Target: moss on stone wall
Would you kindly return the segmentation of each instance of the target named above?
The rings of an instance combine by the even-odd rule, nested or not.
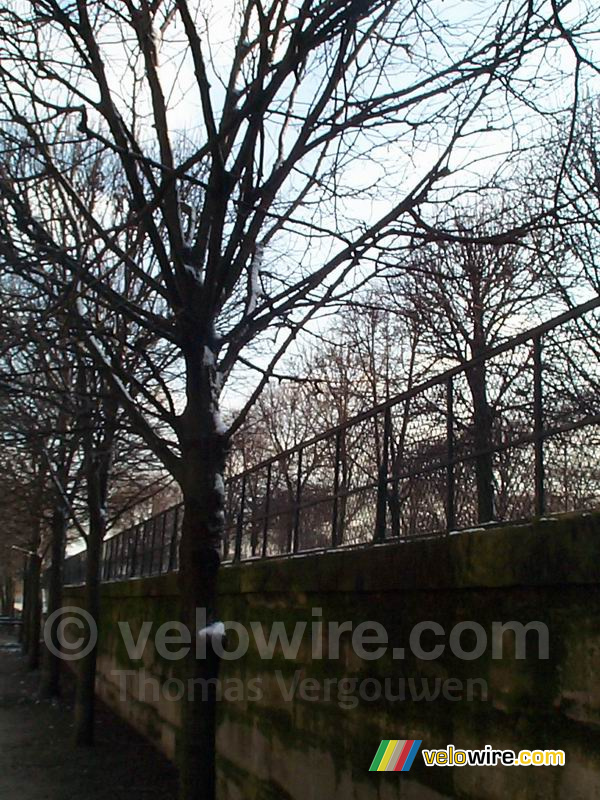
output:
[[[446,538],[225,567],[220,578],[220,618],[244,623],[260,622],[267,636],[272,623],[282,622],[290,637],[297,622],[308,623],[296,661],[286,660],[279,648],[272,660],[262,659],[251,635],[251,647],[242,659],[222,663],[222,681],[261,678],[264,696],[258,701],[221,702],[219,709],[219,760],[221,799],[266,800],[300,798],[307,765],[314,770],[331,800],[346,798],[349,786],[360,785],[360,800],[380,799],[383,786],[396,798],[397,777],[368,774],[368,767],[381,738],[421,738],[428,747],[462,746],[541,747],[565,749],[575,774],[585,773],[587,785],[600,794],[600,626],[600,513],[462,534]],[[177,662],[159,657],[154,638],[161,624],[178,618],[176,575],[103,586],[100,647],[103,669],[146,670],[161,683],[177,675]],[[336,696],[314,702],[298,697],[285,702],[278,687],[277,672],[288,684],[299,670],[301,679],[405,681],[460,679],[486,681],[487,699],[363,700],[354,708],[343,707]],[[312,658],[309,633],[314,608],[321,608],[323,621],[377,621],[390,636],[386,654],[377,660],[361,660],[353,651],[349,634],[341,636],[339,660]],[[515,660],[509,650],[501,660],[491,658],[492,622],[544,622],[550,633],[550,659],[539,659],[531,638],[525,660]],[[451,769],[426,770],[419,760],[412,768],[409,781],[423,785],[423,797],[481,797],[481,785]],[[475,660],[461,660],[448,649],[448,632],[464,619],[478,622],[488,634],[488,648]],[[409,641],[414,624],[431,619],[445,628],[446,653],[439,659],[425,662],[410,654]],[[137,725],[162,746],[173,739],[171,709],[160,704],[146,708],[132,697],[128,705]],[[135,640],[144,619],[154,622],[144,658],[134,661],[128,655],[116,623],[128,620]],[[500,770],[495,796],[528,797]],[[567,797],[564,778],[544,778],[544,797]],[[437,644],[436,636],[422,637],[425,649]],[[80,590],[69,589],[69,600],[76,604]],[[472,646],[467,632],[460,641],[467,650]],[[394,658],[393,649],[404,647],[404,658]]]

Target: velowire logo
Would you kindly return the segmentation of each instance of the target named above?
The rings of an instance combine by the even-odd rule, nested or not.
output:
[[[382,740],[371,765],[369,771],[409,771],[416,755],[421,745],[422,740]]]

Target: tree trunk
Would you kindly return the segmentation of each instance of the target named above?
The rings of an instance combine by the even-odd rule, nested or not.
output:
[[[477,496],[478,522],[487,522],[494,519],[493,463],[492,454],[490,450],[492,443],[492,415],[487,396],[486,362],[481,360],[466,373],[473,401],[474,438]],[[471,345],[471,356],[483,360],[487,345],[483,315],[483,304],[480,298],[481,291],[478,273],[473,278],[473,339]]]
[[[208,627],[217,620],[216,592],[224,514],[222,483],[225,455],[224,437],[215,430],[215,421],[209,403],[202,403],[203,410],[193,411],[188,399],[188,407],[180,419],[180,439],[182,444],[184,513],[180,554],[179,585],[182,619],[192,634],[192,643],[196,643],[198,619]],[[204,637],[206,656],[197,658],[194,645],[182,663],[186,692],[182,707],[182,731],[178,750],[180,773],[180,800],[214,800],[216,788],[215,758],[216,706],[215,681],[218,677],[219,659],[212,646],[213,638],[208,635]],[[194,697],[189,692],[190,681],[196,681]],[[203,695],[197,685],[209,688]]]
[[[35,670],[39,668],[40,651],[41,617],[42,610],[40,581],[41,575],[41,558],[36,554],[29,557],[28,574],[28,608],[22,619],[27,620],[27,666],[29,670]]]
[[[29,647],[29,618],[30,602],[28,596],[29,568],[29,557],[26,557],[24,565],[22,583],[22,612],[21,616],[22,622],[19,635],[19,642],[21,646],[21,654],[26,657]]]
[[[2,594],[2,614],[9,617],[14,617],[14,581],[11,575],[4,579]]]
[[[40,551],[43,531],[44,527],[43,514],[46,465],[43,461],[39,466],[38,482],[35,503],[33,511],[33,518],[37,520],[33,539],[30,545],[30,554],[27,558],[24,571],[23,610],[22,619],[23,643],[23,654],[27,656],[27,665],[30,670],[39,669],[40,656],[41,617],[42,613],[41,580],[42,557]]]
[[[87,548],[85,592],[85,606],[95,625],[95,642],[89,653],[82,658],[78,665],[75,707],[75,744],[82,746],[91,746],[94,742],[95,724],[95,693],[98,639],[100,628],[100,572],[102,548],[107,526],[106,512],[109,480],[117,424],[118,404],[107,383],[103,386],[107,394],[101,408],[103,425],[99,438],[95,439],[92,429],[93,421],[90,417],[89,432],[86,442],[86,468],[87,502],[89,517],[89,529],[86,543]],[[89,644],[90,631],[86,631],[84,648]]]
[[[487,347],[487,338],[484,317],[485,304],[482,286],[482,275],[481,266],[476,259],[470,265],[469,277],[471,285],[472,319],[473,323],[473,337],[470,345],[472,358],[479,359],[475,366],[468,370],[466,375],[473,401],[474,437],[478,522],[483,523],[494,519],[493,460],[490,450],[492,443],[492,415],[487,396],[487,384],[485,354]]]
[[[91,457],[87,477],[87,499],[90,518],[87,548],[85,594],[85,606],[94,621],[98,634],[100,618],[100,567],[102,546],[106,530],[106,517],[105,506],[107,498],[107,491],[110,451],[105,450],[96,458]],[[97,652],[97,643],[79,663],[78,668],[75,707],[75,741],[77,745],[90,746],[94,744],[95,691]],[[88,643],[90,632],[86,631],[85,647]]]
[[[472,368],[469,382],[472,394],[474,415],[474,445],[476,453],[476,482],[477,490],[478,522],[487,522],[494,519],[493,464],[492,455],[489,451],[491,446],[492,421],[491,412],[487,398],[485,363]]]
[[[62,579],[66,539],[67,516],[62,502],[59,500],[53,514],[51,526],[51,564],[49,572],[48,599],[48,617],[62,607],[63,590]],[[40,696],[47,699],[60,696],[60,682],[61,660],[59,655],[60,645],[57,629],[58,619],[56,623],[52,625],[49,634],[55,653],[46,647],[44,651],[40,691]]]
[[[95,698],[96,667],[97,661],[97,643],[86,656],[80,660],[78,667],[76,693],[74,713],[75,727],[74,735],[76,745],[91,746],[94,742]],[[99,632],[100,605],[100,582],[99,578],[101,555],[105,526],[103,522],[98,525],[98,520],[94,525],[90,520],[90,529],[88,534],[86,568],[86,580],[84,594],[86,609],[96,624],[96,631]],[[90,632],[86,630],[86,635],[84,647],[88,644]]]

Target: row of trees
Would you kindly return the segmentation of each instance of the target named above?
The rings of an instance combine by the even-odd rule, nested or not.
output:
[[[122,423],[120,407],[113,392],[102,381],[66,322],[59,328],[45,314],[46,303],[53,299],[43,291],[34,293],[26,282],[14,280],[3,294],[2,320],[6,347],[1,359],[2,401],[0,413],[4,468],[2,515],[5,521],[3,548],[11,556],[12,578],[22,575],[24,603],[23,645],[30,669],[37,669],[40,660],[41,574],[43,563],[48,567],[46,585],[48,614],[62,607],[62,569],[68,538],[84,540],[87,554],[87,605],[96,619],[98,615],[98,570],[103,540],[108,532],[126,523],[134,515],[144,514],[155,496],[163,490],[166,480],[152,456]],[[93,688],[96,664],[90,660],[81,666],[77,710],[77,739],[90,743],[93,736]],[[60,660],[49,652],[44,653],[41,694],[49,698],[59,694]],[[26,555],[25,569],[20,570]]]
[[[278,447],[315,423],[295,415],[299,394],[272,393],[268,386],[289,369],[284,360],[302,336],[326,338],[325,318],[374,278],[391,286],[392,299],[367,304],[390,325],[389,348],[374,327],[371,342],[383,350],[383,383],[379,353],[356,367],[365,350],[335,361],[325,345],[320,349],[322,379],[352,383],[359,367],[369,402],[416,380],[434,362],[465,358],[492,343],[502,326],[494,311],[486,317],[483,296],[511,322],[532,301],[528,249],[537,238],[585,235],[596,180],[591,151],[579,146],[579,96],[597,71],[588,47],[597,25],[592,4],[576,17],[558,3],[504,1],[485,13],[475,2],[458,11],[432,0],[405,5],[399,2],[250,0],[213,9],[185,0],[128,0],[117,7],[102,0],[12,2],[0,9],[0,255],[2,274],[2,411],[9,452],[24,458],[40,497],[26,538],[36,559],[50,551],[49,612],[60,606],[61,568],[68,525],[87,540],[87,606],[98,617],[98,553],[109,522],[129,507],[133,477],[143,491],[156,463],[179,487],[184,505],[179,578],[182,620],[193,630],[198,606],[217,620],[216,585],[224,520],[223,477],[228,453],[237,434],[244,441],[255,420]],[[180,765],[182,800],[215,797],[215,698],[208,698],[184,704]],[[534,203],[522,203],[519,215],[499,214],[493,197],[514,193],[519,169],[531,170],[541,133],[555,122],[554,160],[545,159]],[[94,653],[80,682],[80,739],[90,740]],[[196,661],[192,647],[184,678],[215,678],[218,660]],[[484,423],[489,410],[483,375],[470,387]],[[357,399],[334,392],[334,412],[349,415]],[[46,687],[55,692],[58,664],[49,658]],[[283,425],[268,422],[275,402],[285,409]],[[466,309],[473,326],[462,331],[457,321]],[[333,404],[316,405],[326,425]],[[430,337],[427,358],[414,357]],[[388,303],[403,312],[390,317]],[[478,206],[474,219],[463,211]]]
[[[237,445],[238,469],[250,467],[277,452],[283,452],[330,428],[344,426],[352,417],[415,387],[451,367],[466,365],[516,333],[532,327],[583,298],[598,295],[598,287],[583,278],[592,267],[569,253],[566,243],[553,229],[532,235],[527,244],[479,245],[469,242],[427,244],[343,308],[325,334],[313,332],[312,341],[287,369],[294,379],[270,387],[256,407]],[[456,479],[458,525],[525,517],[535,512],[533,475],[534,455],[530,448],[511,447],[494,455],[489,451],[533,434],[534,427],[534,355],[532,341],[465,372],[454,380],[454,454],[465,459]],[[276,552],[286,552],[295,515],[283,511],[294,507],[298,490],[305,505],[319,505],[302,513],[314,535],[301,546],[330,545],[335,460],[339,465],[336,485],[339,495],[338,516],[345,492],[376,483],[384,457],[384,412],[349,428],[337,446],[335,436],[303,451],[300,485],[297,489],[297,456],[282,459],[271,468],[270,535]],[[446,527],[446,470],[419,475],[419,469],[447,460],[447,388],[442,384],[394,406],[390,418],[389,465],[389,531],[399,533],[400,520],[394,505],[406,503],[405,532],[433,530]],[[596,314],[591,312],[574,322],[562,325],[543,338],[542,407],[547,426],[593,417],[597,410],[593,400],[598,384]],[[598,472],[585,459],[597,444],[592,431],[587,431],[585,448],[577,432],[547,442],[547,510],[554,512],[598,503]],[[255,551],[251,528],[263,528],[266,484],[264,467],[247,480],[245,492],[247,525],[245,552]],[[371,493],[365,489],[362,499],[353,498],[354,517],[364,519],[362,526],[347,522],[362,542],[375,536]],[[239,483],[231,486],[232,511],[240,505]],[[468,210],[462,210],[460,229],[475,235],[477,226],[467,228]],[[230,538],[236,534],[235,514],[230,521]],[[593,237],[593,221],[587,223],[587,235]],[[472,463],[470,454],[485,451]],[[547,258],[550,239],[554,258]],[[574,298],[568,293],[571,286],[577,287]],[[411,471],[411,478],[394,479]],[[429,503],[430,518],[422,517]]]

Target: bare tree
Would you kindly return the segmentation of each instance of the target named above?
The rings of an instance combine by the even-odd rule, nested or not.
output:
[[[475,136],[524,120],[524,112],[560,113],[531,82],[524,98],[520,78],[561,47],[567,48],[593,26],[592,13],[572,22],[566,39],[558,4],[502,2],[486,16],[459,14],[428,0],[407,7],[381,0],[288,3],[283,0],[235,5],[225,27],[185,0],[168,3],[127,0],[117,8],[106,2],[38,0],[2,9],[0,114],[20,129],[4,150],[1,187],[12,269],[51,271],[55,264],[68,273],[78,297],[75,307],[81,337],[100,370],[105,370],[133,426],[181,486],[185,508],[179,573],[183,620],[194,630],[196,607],[206,608],[209,622],[216,620],[216,583],[223,522],[223,476],[228,445],[299,332],[332,300],[339,300],[376,270],[380,250],[416,235],[446,239],[449,234],[428,224],[428,202],[435,188],[446,186],[446,202],[464,191],[456,148]],[[181,767],[181,798],[214,797],[214,696],[202,703],[184,703]],[[99,307],[171,343],[180,354],[182,382],[169,387],[150,353],[144,378],[130,376],[109,327],[96,328]],[[111,163],[111,174],[101,174],[103,214],[91,214],[82,196],[88,142]],[[257,378],[238,414],[226,428],[219,413],[223,388],[243,367]],[[185,676],[213,678],[219,665],[214,655],[197,664],[192,650]],[[56,219],[69,233],[82,215],[87,217],[86,247],[82,252],[76,236],[56,235]],[[178,121],[180,93],[196,112],[189,135]],[[65,171],[64,142],[82,146],[82,162]],[[32,152],[32,168],[16,172],[11,154],[18,148]],[[50,183],[56,202],[51,213],[37,202],[37,192]],[[142,282],[148,291],[136,302],[123,287],[130,280]],[[214,36],[226,39],[221,48],[210,47]],[[563,79],[558,71],[546,81]]]
[[[477,241],[477,233],[481,236],[507,226],[503,218],[508,212],[499,206],[485,212],[463,208],[445,224],[457,231],[454,241],[419,244],[394,274],[388,276],[390,291],[399,293],[421,322],[423,347],[437,364],[445,367],[476,361],[465,373],[470,403],[465,397],[463,406],[472,408],[472,415],[464,413],[462,437],[468,437],[476,456],[475,475],[477,486],[477,520],[482,523],[494,519],[494,475],[491,451],[494,420],[498,420],[502,404],[510,393],[515,371],[506,367],[502,373],[490,377],[484,357],[487,350],[513,334],[538,322],[545,310],[559,307],[558,294],[549,292],[546,277],[546,264],[541,256],[543,232],[533,231],[518,241],[490,244]],[[511,207],[510,217],[515,220],[517,211]]]

